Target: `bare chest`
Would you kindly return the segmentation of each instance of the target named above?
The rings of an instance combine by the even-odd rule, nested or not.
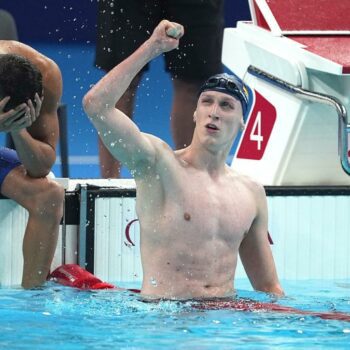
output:
[[[244,188],[240,186],[232,186],[228,183],[224,183],[214,184],[198,178],[189,183],[184,184],[171,194],[167,199],[165,209],[165,217],[170,221],[166,223],[177,230],[177,237],[187,235],[187,241],[193,237],[193,243],[198,242],[198,237],[203,242],[223,242],[230,245],[238,244],[249,229],[255,216],[255,204],[250,193]]]

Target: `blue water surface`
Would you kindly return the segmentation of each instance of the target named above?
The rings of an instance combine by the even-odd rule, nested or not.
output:
[[[326,320],[316,316],[264,311],[214,310],[201,310],[194,307],[195,303],[166,301],[155,303],[147,303],[141,300],[139,296],[128,292],[118,292],[109,290],[95,291],[84,291],[62,286],[49,282],[43,289],[27,291],[17,288],[0,289],[0,349],[59,349],[63,350],[104,349],[253,349],[350,349],[350,322],[335,320]],[[350,313],[350,281],[283,281],[287,297],[278,300],[279,304],[296,308],[305,311]],[[271,296],[251,290],[248,281],[236,281],[238,297],[264,302],[277,302]],[[129,287],[139,287],[130,283]]]

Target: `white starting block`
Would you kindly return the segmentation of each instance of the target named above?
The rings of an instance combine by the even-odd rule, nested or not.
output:
[[[316,1],[304,0],[285,1],[281,0],[249,0],[253,22],[238,22],[237,28],[225,28],[222,60],[225,66],[244,80],[251,88],[252,105],[246,124],[246,128],[241,138],[232,161],[234,168],[255,178],[265,185],[350,185],[349,144],[350,126],[347,113],[350,109],[350,2],[325,0]]]

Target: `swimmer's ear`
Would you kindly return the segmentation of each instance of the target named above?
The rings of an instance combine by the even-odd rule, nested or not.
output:
[[[240,127],[241,131],[244,131],[245,130],[245,126],[244,121],[245,120],[241,119],[241,123]]]

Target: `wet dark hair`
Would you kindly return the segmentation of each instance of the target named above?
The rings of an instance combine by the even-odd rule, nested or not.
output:
[[[246,119],[248,108],[249,100],[249,96],[248,91],[246,87],[240,79],[233,75],[230,75],[226,73],[221,73],[223,74],[218,74],[211,77],[206,81],[204,83],[201,87],[199,91],[198,95],[205,91],[217,91],[228,94],[236,98],[240,101],[242,106],[243,115]]]
[[[28,59],[22,56],[14,54],[0,54],[0,98],[2,99],[7,96],[11,97],[4,110],[5,112],[17,106],[22,103],[26,103],[30,98],[35,105],[34,98],[37,92],[41,97],[42,93],[42,75],[38,68],[31,63]]]

